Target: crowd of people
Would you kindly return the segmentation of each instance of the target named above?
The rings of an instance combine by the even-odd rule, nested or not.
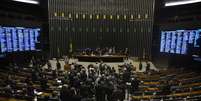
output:
[[[67,77],[61,82],[63,82],[63,86],[61,90],[61,94],[60,97],[62,101],[67,101],[65,100],[72,101],[83,101],[123,101],[126,97],[126,91],[131,93],[138,89],[139,82],[135,76],[134,75],[132,71],[133,68],[131,64],[125,64],[121,66],[119,66],[119,68],[118,73],[115,68],[103,63],[104,62],[99,62],[101,63],[96,63],[95,65],[91,64],[86,68],[81,65],[73,63],[68,70],[68,71],[65,77]]]
[[[138,89],[139,81],[133,72],[133,65],[129,63],[126,63],[117,67],[112,67],[102,62],[98,62],[95,64],[91,64],[86,67],[76,63],[68,64],[68,57],[65,62],[64,71],[58,58],[56,64],[56,69],[53,68],[49,60],[46,60],[46,63],[48,68],[44,68],[44,64],[45,60],[32,58],[30,64],[32,65],[26,66],[29,68],[29,72],[27,76],[23,77],[23,79],[18,82],[24,85],[24,90],[22,90],[24,94],[33,98],[37,95],[37,92],[44,91],[49,91],[49,89],[56,85],[56,88],[60,88],[58,92],[52,95],[58,100],[65,101],[122,101],[126,98],[128,98],[128,93],[132,93]],[[12,96],[15,92],[13,91],[16,87],[16,81],[12,79],[17,75],[21,75],[26,68],[22,67],[15,63],[14,63],[9,66],[5,69],[9,69],[8,72],[12,72],[12,75],[8,74],[7,79],[5,79],[6,86],[5,87],[6,91],[9,91],[5,94],[11,94]],[[57,81],[57,84],[49,84],[49,81]],[[40,87],[36,89],[35,85],[40,85]]]
[[[77,50],[76,54],[85,55],[97,56],[108,55],[126,55],[127,56],[129,52],[128,48],[122,49],[118,49],[114,46],[112,47],[99,48],[93,49],[89,48],[78,50]]]
[[[167,74],[151,70],[149,62],[146,63],[146,71],[140,75],[135,72],[135,67],[130,63],[125,63],[116,67],[112,67],[101,61],[94,64],[91,64],[86,67],[82,65],[75,63],[69,64],[68,57],[65,57],[65,64],[63,69],[60,62],[57,58],[56,68],[52,66],[52,64],[49,60],[39,59],[31,59],[31,65],[26,67],[19,66],[17,63],[13,63],[7,67],[6,66],[5,70],[0,69],[0,77],[1,81],[0,86],[1,90],[0,93],[1,95],[3,91],[7,96],[19,95],[24,96],[21,98],[29,97],[29,99],[27,100],[34,99],[36,96],[38,99],[42,97],[39,96],[40,92],[49,92],[50,94],[47,99],[45,98],[41,99],[44,101],[123,101],[125,100],[130,101],[129,98],[132,98],[128,95],[134,96],[134,100],[135,99],[143,98],[143,94],[147,94],[147,89],[152,91],[148,91],[154,94],[158,94],[158,92],[164,96],[169,95],[173,93],[172,89],[177,89],[177,88],[182,86],[182,84],[174,82],[172,77],[177,77],[174,75],[172,76]],[[164,79],[157,75],[161,75],[165,77],[164,81],[159,81]],[[141,61],[138,68],[142,68],[142,63]],[[48,68],[44,68],[45,62]],[[138,96],[137,93],[142,93],[142,95]],[[183,78],[186,75],[181,73]],[[191,88],[194,89],[198,89],[193,87],[194,83]],[[156,89],[151,89],[153,85]],[[191,73],[189,75],[185,74],[189,77]],[[157,81],[153,81],[157,78]],[[177,86],[179,87],[175,88],[175,85]],[[153,78],[155,79],[148,79]]]
[[[65,64],[63,69],[59,60],[60,59],[56,59],[56,68],[52,66],[52,64],[50,61],[43,58],[32,58],[28,66],[23,66],[16,63],[12,63],[6,68],[13,73],[17,73],[19,74],[24,71],[25,67],[29,67],[29,75],[19,82],[24,85],[26,85],[23,91],[27,93],[24,94],[33,98],[37,95],[37,92],[44,91],[48,91],[51,87],[56,85],[56,88],[60,88],[58,92],[54,94],[51,92],[57,100],[66,101],[124,101],[124,99],[129,99],[129,94],[133,94],[134,92],[138,90],[138,85],[139,87],[140,82],[134,72],[135,68],[131,63],[127,62],[117,67],[112,67],[101,61],[94,64],[91,64],[86,67],[82,65],[75,63],[69,64],[69,57],[64,57]],[[9,84],[4,88],[8,89],[6,91],[12,95],[15,87],[16,83],[13,79],[17,74],[11,74],[13,75],[8,74],[7,79],[5,79],[6,84]],[[49,81],[55,81],[58,83],[51,85]],[[35,85],[40,85],[40,88],[36,88]],[[150,68],[150,64],[148,62],[147,68]],[[43,68],[45,64],[47,64],[47,68]],[[139,66],[142,66],[141,61]]]

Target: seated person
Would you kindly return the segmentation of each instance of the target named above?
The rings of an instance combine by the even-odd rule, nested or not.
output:
[[[82,55],[87,56],[87,55],[86,51],[82,51]]]
[[[92,50],[91,55],[91,56],[95,56],[94,52]]]

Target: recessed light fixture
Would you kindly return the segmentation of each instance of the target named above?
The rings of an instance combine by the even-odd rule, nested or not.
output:
[[[14,1],[26,3],[33,4],[39,4],[39,1],[33,0],[12,0]]]
[[[201,2],[201,0],[184,0],[186,1],[181,1],[169,2],[165,3],[165,6],[173,6],[182,5],[196,3]]]

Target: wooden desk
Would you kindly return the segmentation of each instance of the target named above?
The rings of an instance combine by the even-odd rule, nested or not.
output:
[[[77,61],[84,62],[100,62],[101,59],[103,62],[122,62],[125,60],[123,59],[127,57],[125,56],[119,56],[115,55],[101,56],[88,56],[78,55],[75,57],[79,60]]]

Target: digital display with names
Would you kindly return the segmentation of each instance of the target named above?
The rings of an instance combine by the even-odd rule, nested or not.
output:
[[[33,28],[17,27],[1,27],[0,25],[0,49],[1,47],[0,52],[3,53],[10,52],[27,51],[33,51],[37,49],[36,46],[37,43],[40,43],[39,36],[40,38],[40,28]]]
[[[162,31],[161,34],[160,48],[160,52],[168,53],[183,54],[187,54],[188,46],[188,45],[192,45],[194,47],[200,47],[200,44],[198,44],[198,40],[200,40],[201,36],[201,30],[199,29],[197,30],[184,30],[168,31]]]

